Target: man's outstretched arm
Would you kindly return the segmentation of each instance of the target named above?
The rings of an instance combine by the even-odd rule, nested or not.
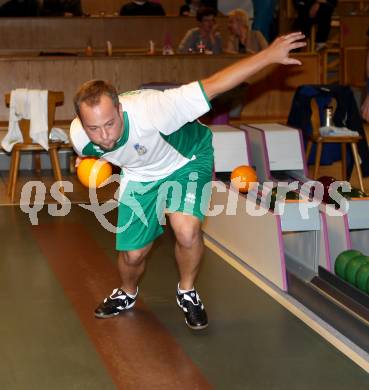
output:
[[[286,65],[301,65],[301,61],[289,57],[290,51],[307,45],[301,41],[305,36],[300,32],[296,32],[278,38],[269,46],[262,51],[252,56],[243,59],[227,67],[207,78],[201,81],[205,92],[209,99],[211,99],[222,93],[227,91],[242,83],[248,78],[269,65],[278,63]]]

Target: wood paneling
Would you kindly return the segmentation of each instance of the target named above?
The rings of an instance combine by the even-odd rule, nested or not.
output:
[[[0,54],[15,53],[37,53],[41,51],[75,51],[83,52],[88,43],[95,49],[105,50],[107,40],[111,41],[114,50],[118,48],[127,50],[139,48],[143,50],[149,50],[149,40],[153,40],[157,48],[161,48],[166,35],[169,34],[175,49],[188,29],[196,27],[197,23],[195,18],[179,17],[102,17],[48,18],[1,18],[0,29]],[[227,36],[227,17],[218,17],[219,29],[225,40]]]
[[[319,55],[313,54],[300,54],[294,56],[299,58],[303,64],[301,67],[292,66],[288,67],[280,65],[272,66],[259,73],[257,76],[250,79],[250,85],[248,89],[245,106],[242,113],[243,120],[250,121],[285,121],[289,113],[294,93],[297,87],[304,84],[321,84]]]
[[[365,86],[367,77],[366,74],[366,60],[368,52],[368,47],[348,47],[343,49],[343,84],[349,85],[353,87],[357,87],[361,88]]]
[[[341,32],[341,47],[358,46],[369,46],[369,38],[367,34],[369,27],[369,16],[368,14],[364,16],[346,16],[341,18],[341,24],[340,28]]]
[[[83,82],[90,79],[99,78],[109,80],[117,87],[118,91],[136,90],[142,83],[157,81],[187,82],[197,79],[202,78],[231,63],[236,59],[232,56],[199,56],[195,55],[189,56],[154,56],[137,55],[133,56],[113,57],[79,57],[75,58],[71,57],[57,58],[53,57],[6,58],[0,58],[0,74],[13,76],[4,78],[0,86],[0,97],[14,88],[37,88],[53,90],[62,90],[65,94],[65,105],[57,109],[57,119],[70,119],[74,116],[72,102],[73,96],[78,86]],[[0,105],[0,120],[7,120],[8,112],[4,105]]]
[[[204,78],[216,71],[232,63],[242,57],[229,55],[219,56],[194,55],[182,56],[137,56],[112,57],[80,58],[67,57],[63,58],[0,58],[0,74],[12,77],[3,77],[3,81],[0,85],[0,96],[16,88],[35,88],[64,91],[65,97],[65,104],[57,109],[56,120],[68,120],[74,117],[72,101],[73,95],[80,84],[88,79],[99,78],[109,80],[117,87],[118,91],[136,90],[141,84],[156,81],[164,81],[182,83]],[[247,81],[251,84],[247,96],[247,102],[243,115],[250,118],[257,116],[261,118],[282,117],[287,117],[295,88],[300,84],[319,83],[319,60],[317,55],[307,54],[295,54],[303,61],[303,66],[280,66],[270,67]],[[0,104],[0,121],[8,121],[8,111],[4,104]]]

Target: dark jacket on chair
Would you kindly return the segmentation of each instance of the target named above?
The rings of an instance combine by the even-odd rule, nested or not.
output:
[[[363,138],[358,144],[358,149],[362,163],[361,165],[363,177],[369,176],[369,153],[367,141],[363,126],[363,122],[353,94],[351,88],[347,86],[337,85],[303,85],[298,88],[295,93],[288,119],[288,125],[301,129],[304,135],[311,134],[312,130],[311,123],[311,114],[310,101],[312,97],[316,97],[320,109],[321,123],[324,124],[323,115],[323,110],[328,101],[333,97],[337,100],[337,108],[333,118],[334,125],[338,127],[346,127],[351,130],[358,132]],[[325,144],[323,150],[321,164],[330,164],[341,159],[341,152],[340,145],[336,144]],[[348,176],[350,176],[353,166],[353,160],[349,151],[347,164]],[[315,149],[314,146],[308,163],[314,163],[315,155]]]

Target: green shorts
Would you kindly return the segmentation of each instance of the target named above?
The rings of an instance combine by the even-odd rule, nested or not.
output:
[[[180,212],[194,216],[203,221],[208,208],[211,194],[211,187],[213,167],[213,154],[211,149],[208,154],[199,155],[196,159],[189,162],[184,166],[167,177],[158,181],[150,182],[129,182],[120,199],[118,211],[118,221],[116,239],[116,250],[125,251],[143,248],[164,232],[165,212]]]

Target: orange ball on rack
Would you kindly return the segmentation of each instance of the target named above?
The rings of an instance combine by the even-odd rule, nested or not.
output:
[[[82,159],[77,168],[77,175],[80,181],[85,187],[92,188],[97,188],[106,180],[112,175],[112,167],[109,162],[92,157],[87,157]]]
[[[237,167],[232,171],[231,176],[231,181],[232,185],[240,191],[244,193],[248,191],[253,188],[254,183],[258,182],[256,171],[250,166],[242,165]]]

